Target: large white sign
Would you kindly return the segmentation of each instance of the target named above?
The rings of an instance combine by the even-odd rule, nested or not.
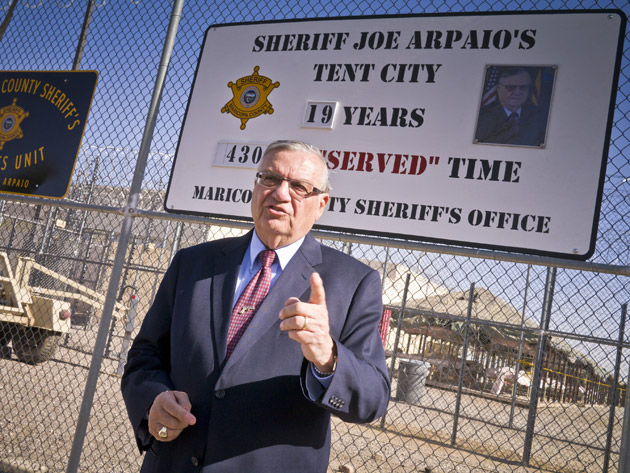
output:
[[[544,13],[383,17],[217,25],[207,31],[181,135],[165,203],[167,211],[247,219],[256,166],[266,144],[277,139],[299,139],[319,146],[327,156],[333,188],[328,210],[318,223],[324,228],[564,257],[586,259],[593,253],[626,17],[619,11],[577,11]]]

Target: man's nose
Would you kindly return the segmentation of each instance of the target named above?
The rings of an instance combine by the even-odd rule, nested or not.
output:
[[[290,192],[289,182],[285,180],[284,180],[275,188],[274,193],[278,199],[279,200],[287,201],[291,199]]]

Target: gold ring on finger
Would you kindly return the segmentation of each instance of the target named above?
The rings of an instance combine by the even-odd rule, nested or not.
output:
[[[158,436],[163,439],[166,439],[168,436],[168,431],[167,427],[163,426],[158,432]]]
[[[308,317],[304,316],[303,315],[304,319],[304,322],[300,330],[305,330],[307,328],[308,324]]]

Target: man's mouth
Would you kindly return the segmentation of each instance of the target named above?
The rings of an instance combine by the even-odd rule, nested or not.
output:
[[[281,208],[280,207],[272,206],[268,206],[267,209],[269,213],[273,216],[277,216],[281,217],[284,216],[288,216],[288,213]]]

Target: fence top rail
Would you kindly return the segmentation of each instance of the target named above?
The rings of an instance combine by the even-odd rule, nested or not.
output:
[[[630,276],[630,265],[614,265],[532,255],[510,253],[490,250],[452,246],[382,237],[352,234],[321,230],[312,230],[313,235],[322,239],[369,245],[385,246],[402,249],[498,261],[527,264],[531,265],[626,276]],[[190,215],[186,215],[144,210],[128,207],[112,207],[74,202],[67,200],[52,200],[43,198],[17,195],[5,195],[3,200],[27,203],[35,205],[53,205],[62,208],[69,208],[88,211],[95,211],[153,219],[166,220],[212,226],[212,225],[244,229],[252,228],[252,222],[231,220]]]

